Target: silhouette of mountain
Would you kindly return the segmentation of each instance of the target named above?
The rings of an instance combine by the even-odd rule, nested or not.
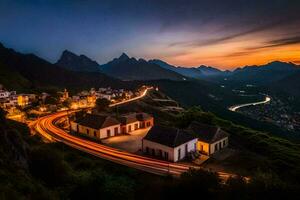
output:
[[[299,71],[288,76],[282,79],[271,85],[270,84],[270,88],[275,89],[276,91],[280,90],[279,91],[292,96],[297,97],[300,101],[300,69]]]
[[[237,81],[254,83],[259,84],[269,84],[269,83],[278,81],[290,75],[291,75],[299,70],[298,66],[292,63],[281,62],[279,61],[275,61],[265,65],[257,66],[256,65],[252,66],[246,66],[242,68],[238,68],[234,70],[230,77],[227,79],[230,80]]]
[[[103,65],[101,65],[101,71],[110,76],[118,78],[124,80],[157,80],[161,79],[176,80],[184,80],[187,78],[186,77],[171,70],[162,67],[154,63],[147,62],[146,60],[142,59],[136,60],[138,59],[132,58],[131,58],[124,53],[118,58],[116,58],[109,62]]]
[[[111,87],[117,86],[118,87],[127,86],[128,84],[121,81],[98,72],[79,72],[67,70],[57,65],[48,62],[40,58],[33,54],[22,54],[15,51],[11,49],[6,48],[2,45],[0,45],[0,83],[4,84],[8,88],[15,89],[14,87],[16,86],[21,89],[27,88],[38,87],[58,87],[87,88],[92,87],[113,86]]]
[[[92,60],[86,56],[85,55],[81,55],[79,56],[65,49],[56,64],[66,69],[73,71],[81,71],[94,72],[98,72],[100,71],[99,67],[100,67],[98,63],[97,62]]]
[[[202,65],[199,67],[190,67],[192,68],[184,67],[177,67],[169,64],[161,60],[155,59],[151,60],[148,61],[151,63],[153,63],[158,65],[166,69],[171,70],[188,77],[193,78],[207,78],[211,76],[216,76],[223,75],[223,72],[220,70],[215,68]]]

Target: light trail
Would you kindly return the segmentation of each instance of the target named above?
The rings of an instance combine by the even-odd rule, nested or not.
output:
[[[195,168],[200,169],[200,167],[195,167],[195,166],[165,161],[151,158],[134,154],[93,142],[76,137],[61,129],[56,126],[56,122],[62,118],[73,112],[75,112],[78,110],[73,110],[71,111],[63,111],[52,114],[41,118],[37,120],[31,124],[39,134],[41,134],[43,137],[52,142],[56,141],[61,142],[71,147],[109,161],[137,169],[147,172],[159,175],[167,175],[178,176],[191,168]],[[144,97],[151,88],[147,88],[140,96],[122,102],[116,103],[111,105],[111,107],[122,104],[134,101]],[[236,176],[236,175],[223,172],[218,172],[221,179],[225,181],[230,177]]]
[[[232,106],[228,108],[229,110],[235,112],[239,109],[243,107],[252,106],[263,104],[265,104],[271,101],[271,98],[268,96],[266,96],[264,101],[262,101],[251,103],[244,104]]]

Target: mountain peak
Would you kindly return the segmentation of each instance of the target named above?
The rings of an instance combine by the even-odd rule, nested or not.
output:
[[[84,55],[81,55],[79,56],[72,52],[68,50],[64,50],[61,56],[57,62],[56,64],[69,70],[74,71],[81,71],[98,72],[99,70],[99,64],[91,59]]]
[[[76,54],[66,49],[62,52],[62,56],[71,55],[78,56]]]
[[[119,58],[119,60],[125,60],[129,59],[129,56],[125,53],[123,52]]]

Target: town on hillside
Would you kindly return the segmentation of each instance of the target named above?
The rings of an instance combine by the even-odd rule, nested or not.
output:
[[[190,163],[190,165],[201,165],[213,155],[220,152],[228,147],[229,143],[229,134],[218,127],[198,122],[192,122],[188,128],[182,129],[156,123],[156,119],[152,114],[142,111],[127,110],[126,112],[118,112],[118,109],[111,109],[115,105],[124,104],[135,100],[146,94],[147,90],[154,90],[158,91],[158,88],[143,86],[135,91],[121,89],[103,88],[96,89],[92,88],[88,91],[81,91],[72,95],[65,89],[52,95],[47,93],[33,94],[19,94],[15,91],[8,91],[1,85],[0,96],[0,105],[5,111],[8,118],[30,124],[30,122],[34,121],[40,117],[61,111],[69,110],[70,114],[63,120],[58,125],[70,134],[83,139],[99,143],[118,149],[143,156],[173,162],[179,162]],[[165,112],[182,112],[183,109],[179,107],[177,103],[170,99],[161,97],[152,99],[162,105],[161,111]]]

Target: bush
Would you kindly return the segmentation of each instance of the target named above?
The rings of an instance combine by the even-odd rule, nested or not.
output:
[[[29,168],[32,175],[36,178],[43,181],[45,183],[49,186],[53,187],[62,185],[67,182],[70,177],[71,168],[69,166],[63,159],[61,155],[61,154],[52,147],[47,145],[42,145],[42,146],[32,149],[31,153],[30,154],[30,159]]]

